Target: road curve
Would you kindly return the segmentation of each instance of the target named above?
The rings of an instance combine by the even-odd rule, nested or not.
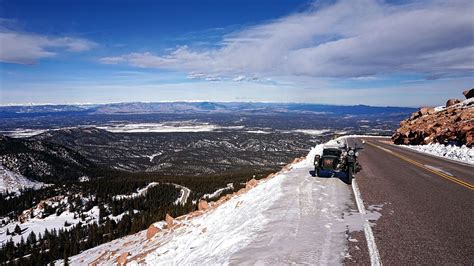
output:
[[[371,206],[382,214],[373,227],[375,239],[383,264],[474,264],[474,210],[472,206],[474,199],[474,167],[426,155],[389,144],[386,139],[366,138],[364,148],[359,157],[362,169],[356,176],[356,180],[366,207]],[[351,238],[358,242],[349,242],[350,258],[346,259],[346,264],[361,263],[370,263],[364,235],[360,232],[351,234]],[[356,144],[361,147],[361,139],[349,139],[348,143],[352,146]]]

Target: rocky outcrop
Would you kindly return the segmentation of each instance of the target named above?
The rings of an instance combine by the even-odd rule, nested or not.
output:
[[[207,210],[209,207],[208,202],[204,200],[200,200],[198,204],[198,210],[203,211]]]
[[[165,220],[167,228],[172,228],[174,224],[174,218],[168,214],[166,214]]]
[[[452,106],[453,105],[457,104],[461,102],[459,99],[450,99],[447,101],[445,106],[448,107]]]
[[[249,189],[253,188],[253,187],[257,186],[258,182],[257,180],[252,178],[252,179],[247,182],[246,184],[246,188]]]
[[[410,118],[403,120],[393,136],[392,139],[395,144],[416,145],[434,143],[464,145],[471,147],[474,145],[474,98],[467,97],[474,93],[474,89],[464,93],[467,99],[462,102],[456,99],[452,99],[447,102],[446,107],[438,107],[434,108],[424,107],[412,114]]]
[[[117,259],[117,265],[122,266],[126,265],[127,263],[127,257],[130,255],[129,252],[125,252],[121,254]]]
[[[463,94],[466,98],[467,99],[473,98],[474,96],[474,88],[466,90],[463,93]]]
[[[152,224],[152,226],[151,224],[147,230],[146,235],[147,240],[149,240],[155,235],[159,232],[161,231],[161,230]]]

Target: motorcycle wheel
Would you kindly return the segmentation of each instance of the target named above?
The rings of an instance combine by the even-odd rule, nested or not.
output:
[[[348,167],[347,174],[348,184],[352,184],[353,174],[353,169],[352,167]]]

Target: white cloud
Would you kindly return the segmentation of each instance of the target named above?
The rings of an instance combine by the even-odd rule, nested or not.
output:
[[[51,37],[29,33],[19,32],[10,30],[1,25],[0,26],[0,62],[16,63],[21,64],[35,64],[39,59],[57,56],[58,51],[64,50],[71,52],[79,52],[86,51],[97,45],[97,44],[89,40],[80,38],[64,37]],[[4,21],[0,21],[1,24]]]
[[[121,56],[102,58],[101,62],[111,64],[124,63],[138,67],[166,69],[233,76],[300,76],[323,77],[364,77],[409,72],[421,73],[432,76],[440,76],[448,74],[470,73],[474,72],[474,18],[473,14],[474,4],[471,0],[448,1],[422,1],[400,5],[390,5],[377,0],[342,0],[334,4],[291,15],[274,21],[252,27],[224,36],[218,48],[213,48],[196,50],[185,46],[179,47],[167,54],[161,55],[150,53],[132,53]]]

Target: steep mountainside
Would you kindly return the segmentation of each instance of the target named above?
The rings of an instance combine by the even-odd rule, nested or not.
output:
[[[44,186],[44,184],[40,182],[31,180],[25,177],[18,173],[11,171],[7,169],[0,163],[0,194],[8,193],[12,193],[19,194],[21,190],[30,188],[34,189],[38,189]]]
[[[402,121],[399,128],[392,137],[395,144],[407,144],[414,145],[435,143],[446,144],[465,145],[471,148],[474,144],[474,89],[463,92],[467,99],[463,101],[456,99],[451,99],[447,101],[446,105],[434,108],[424,107],[412,114],[410,118]]]
[[[62,180],[72,180],[82,176],[87,175],[89,169],[95,168],[94,164],[75,151],[60,145],[41,141],[36,141],[10,138],[5,136],[0,136],[0,164],[7,169],[14,172],[38,181],[49,182],[53,183]]]

